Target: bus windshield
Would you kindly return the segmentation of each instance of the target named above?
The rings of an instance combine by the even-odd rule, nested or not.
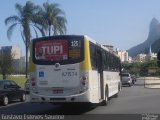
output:
[[[64,64],[68,64],[72,63],[81,62],[83,59],[83,49],[84,45],[83,40],[85,38],[78,36],[63,36],[59,37],[57,36],[53,36],[55,37],[44,38],[34,39],[33,42],[33,62],[36,64],[44,65],[45,64],[53,64],[57,63]]]

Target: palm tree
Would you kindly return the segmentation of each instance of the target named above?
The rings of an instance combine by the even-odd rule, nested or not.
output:
[[[38,15],[37,19],[34,19],[35,25],[40,31],[42,35],[42,36],[46,36],[47,32],[49,36],[53,35],[64,34],[66,33],[66,25],[67,21],[65,17],[64,16],[64,12],[60,9],[58,4],[54,3],[49,4],[47,1],[46,3],[44,3],[42,8],[39,13],[39,17]]]
[[[6,25],[10,24],[9,28],[8,26],[7,35],[9,39],[10,39],[10,38],[15,27],[18,26],[20,27],[20,30],[22,38],[25,44],[26,54],[26,77],[27,79],[28,71],[28,53],[31,37],[31,27],[33,28],[36,33],[35,27],[34,29],[34,24],[31,24],[34,22],[32,22],[35,17],[36,14],[38,14],[39,8],[39,7],[34,5],[31,1],[27,1],[25,5],[23,6],[17,3],[15,6],[15,7],[18,12],[18,14],[16,15],[11,16],[5,19],[5,23]],[[36,34],[37,36],[37,33]]]

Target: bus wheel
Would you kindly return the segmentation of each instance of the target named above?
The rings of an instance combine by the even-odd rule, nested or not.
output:
[[[102,102],[102,105],[105,106],[108,104],[108,88],[106,86],[105,94],[105,98]]]

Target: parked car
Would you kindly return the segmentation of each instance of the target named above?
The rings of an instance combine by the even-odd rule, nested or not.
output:
[[[130,74],[128,73],[123,73],[121,74],[122,76],[122,85],[127,85],[132,86],[133,84],[133,82]]]
[[[10,101],[20,99],[20,101],[24,102],[26,100],[26,96],[25,91],[12,80],[0,80],[0,101],[3,105],[7,106]]]
[[[27,79],[25,83],[25,92],[28,93],[29,93],[29,85],[30,87],[29,83],[29,79]]]

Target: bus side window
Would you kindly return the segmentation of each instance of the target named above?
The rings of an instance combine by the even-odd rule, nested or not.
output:
[[[115,70],[117,70],[118,64],[118,59],[119,58],[115,57],[115,64],[114,62],[115,66]]]
[[[117,59],[114,55],[113,57],[113,69],[115,72],[116,69]]]
[[[106,69],[109,70],[110,68],[110,67],[109,64],[110,66],[109,59],[109,53],[107,51],[106,56]]]
[[[96,70],[97,68],[97,64],[96,59],[97,61],[96,56],[96,48],[94,44],[90,42],[90,52],[91,66],[93,70]]]
[[[103,65],[103,69],[106,70],[107,69],[107,65],[106,54],[104,50],[102,55]]]
[[[120,68],[120,61],[118,57],[117,60],[117,72]]]
[[[114,66],[115,60],[113,54],[112,56],[112,71],[114,71]]]
[[[110,52],[108,56],[110,56],[108,58],[109,70],[112,70],[112,63],[113,59],[112,61],[112,56]]]

